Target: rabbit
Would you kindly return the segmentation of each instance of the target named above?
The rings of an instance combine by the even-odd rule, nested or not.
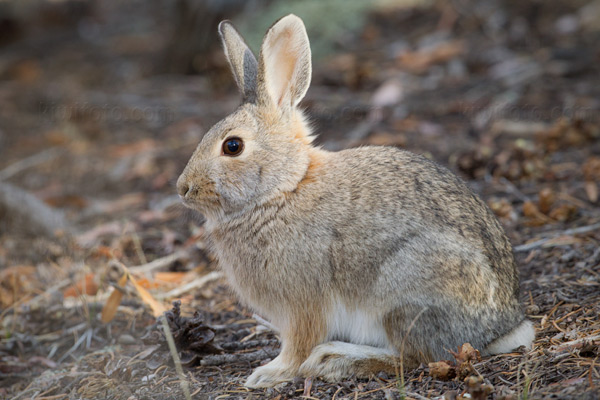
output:
[[[243,100],[238,109],[212,127],[201,140],[177,182],[177,191],[185,205],[205,215],[205,231],[210,245],[232,289],[244,303],[280,330],[281,353],[266,365],[256,368],[244,384],[251,388],[271,387],[300,376],[336,381],[352,376],[368,377],[381,371],[394,374],[401,364],[405,369],[417,367],[421,363],[450,358],[449,350],[468,342],[485,355],[507,352],[522,346],[530,348],[535,335],[532,323],[525,318],[519,302],[518,272],[510,243],[493,213],[456,175],[429,159],[395,147],[365,146],[332,153],[312,144],[314,137],[309,123],[298,105],[307,92],[311,78],[311,50],[303,21],[292,13],[278,20],[265,34],[257,60],[233,25],[225,20],[218,27],[224,50]]]

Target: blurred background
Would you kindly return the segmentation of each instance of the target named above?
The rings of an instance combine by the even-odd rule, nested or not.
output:
[[[173,184],[196,144],[211,125],[234,109],[239,98],[215,30],[221,19],[232,19],[257,53],[264,31],[280,16],[293,12],[305,19],[314,55],[314,78],[304,105],[319,134],[319,143],[331,150],[368,143],[398,145],[428,155],[471,178],[493,175],[512,179],[545,174],[530,145],[535,135],[561,121],[566,126],[554,126],[558,140],[582,142],[597,136],[600,1],[546,1],[454,0],[449,2],[418,0],[334,1],[235,0],[207,1],[196,0],[103,2],[90,0],[0,1],[0,181],[24,190],[66,216],[65,224],[79,227],[95,225],[108,210],[131,217],[132,210],[164,206],[176,201]],[[19,212],[0,202],[0,212],[4,209],[2,233],[36,230],[46,222],[26,210],[16,224],[8,221],[10,215]],[[495,159],[507,136],[508,144],[520,146],[516,153]],[[109,208],[118,198],[123,202],[122,210]],[[573,123],[581,125],[568,135]]]
[[[92,295],[106,294],[105,267],[114,258],[131,267],[176,254],[165,266],[169,271],[202,274],[213,269],[212,259],[202,245],[202,217],[183,209],[175,193],[175,181],[206,130],[238,106],[240,99],[219,42],[216,27],[222,19],[231,19],[256,53],[266,29],[279,17],[293,12],[304,19],[314,53],[312,86],[302,104],[318,133],[318,143],[330,151],[373,143],[399,146],[434,159],[463,177],[497,214],[515,245],[541,234],[598,222],[598,183],[600,179],[600,1],[596,0],[338,0],[324,1],[248,0],[139,0],[117,1],[81,0],[0,0],[0,312],[5,313],[61,282],[74,283],[85,277],[98,286]],[[544,275],[544,260],[527,259],[526,278]],[[18,324],[13,317],[8,323],[12,332],[44,329]],[[226,318],[215,310],[214,321]]]

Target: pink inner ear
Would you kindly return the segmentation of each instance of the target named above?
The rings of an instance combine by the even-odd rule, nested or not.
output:
[[[297,48],[293,40],[293,33],[291,27],[281,31],[271,43],[269,51],[270,56],[267,62],[267,74],[266,78],[270,93],[279,107],[287,96],[288,100],[293,82],[291,81],[294,74],[294,70],[298,59]]]

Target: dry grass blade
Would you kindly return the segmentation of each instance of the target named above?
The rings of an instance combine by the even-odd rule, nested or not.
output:
[[[157,317],[163,314],[167,310],[164,305],[157,301],[146,289],[142,287],[130,273],[124,265],[123,267],[127,274],[129,279],[136,290],[141,299],[147,304],[151,307],[154,316]]]
[[[557,233],[549,238],[542,239],[529,243],[513,247],[515,252],[525,252],[544,245],[552,240],[558,236],[562,236],[580,234],[591,232],[600,229],[600,223],[596,223],[591,225],[570,229]]]
[[[183,371],[181,363],[174,340],[173,336],[171,332],[168,323],[165,317],[160,318],[161,322],[171,355],[173,359],[175,366],[177,374],[180,379],[180,384],[186,400],[191,400],[191,397],[189,389],[189,384]]]

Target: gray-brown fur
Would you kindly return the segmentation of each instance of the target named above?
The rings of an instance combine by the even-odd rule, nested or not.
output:
[[[446,169],[418,155],[390,147],[365,147],[332,153],[312,146],[309,128],[296,105],[306,93],[310,79],[310,51],[302,22],[295,16],[285,17],[268,30],[257,65],[256,101],[249,101],[214,127],[205,136],[178,181],[178,190],[187,205],[206,214],[206,229],[214,251],[234,291],[247,304],[280,329],[283,343],[281,356],[254,372],[247,381],[250,387],[270,386],[300,374],[336,379],[351,374],[365,375],[397,364],[403,342],[406,366],[449,357],[448,350],[468,342],[485,352],[488,345],[502,349],[514,343],[527,345],[531,333],[528,325],[513,339],[524,319],[518,300],[518,276],[510,244],[490,210],[462,181]],[[232,136],[242,138],[246,147],[238,157],[227,157],[220,152],[223,141]],[[239,84],[244,58],[226,52]],[[222,34],[227,49],[229,34]],[[286,68],[276,69],[276,63],[284,63]]]

